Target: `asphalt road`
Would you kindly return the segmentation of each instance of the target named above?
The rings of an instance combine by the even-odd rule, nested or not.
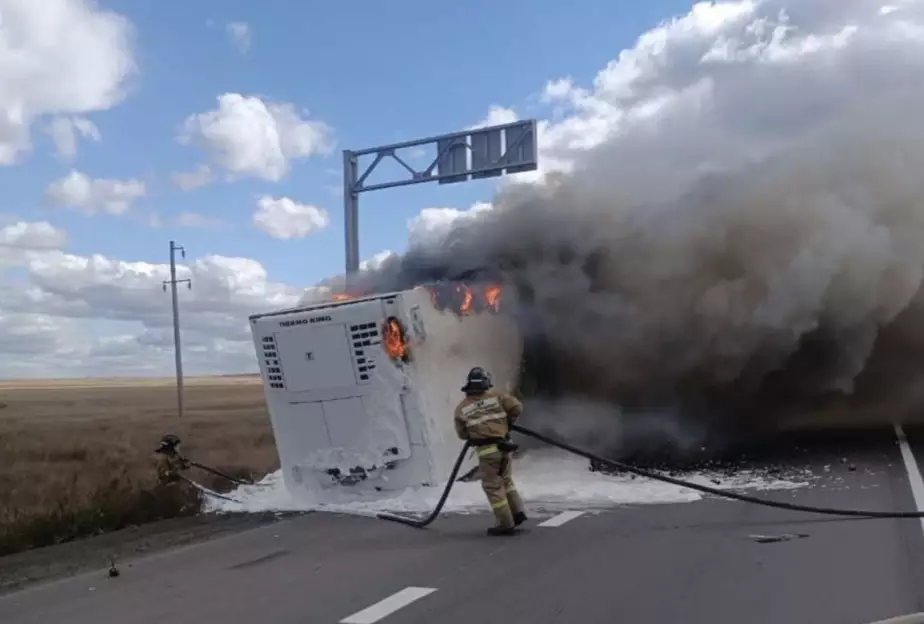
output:
[[[862,624],[924,610],[924,526],[920,520],[855,520],[812,515],[708,498],[694,503],[627,507],[559,516],[548,526],[540,526],[551,514],[530,519],[526,533],[510,538],[489,538],[483,534],[488,516],[446,516],[424,531],[363,517],[312,514],[138,560],[115,579],[103,570],[34,587],[0,598],[0,621],[4,624],[46,623],[95,624],[187,623],[360,623],[381,621],[390,624],[551,622]],[[764,497],[815,505],[869,509],[916,509],[907,467],[892,431],[845,440],[783,444],[767,461],[807,467],[818,477],[810,488],[760,493]],[[924,463],[924,434],[909,435],[911,453]],[[776,536],[803,534],[787,541],[760,543],[754,535]]]

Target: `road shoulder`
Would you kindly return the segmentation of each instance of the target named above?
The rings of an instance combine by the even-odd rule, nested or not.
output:
[[[98,569],[106,569],[114,559],[118,568],[128,568],[139,558],[181,547],[211,540],[226,535],[265,526],[295,514],[206,514],[151,523],[79,540],[18,553],[0,558],[0,596],[40,583],[68,577]]]

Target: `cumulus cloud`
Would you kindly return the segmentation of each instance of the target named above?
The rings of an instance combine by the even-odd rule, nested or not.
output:
[[[66,160],[71,160],[77,154],[77,143],[79,137],[99,142],[101,138],[100,131],[94,123],[85,117],[71,117],[55,116],[47,126],[46,131],[52,139],[56,147],[58,156]]]
[[[385,262],[393,258],[397,258],[397,254],[389,250],[384,250],[375,254],[371,257],[360,262],[359,267],[361,271],[375,271],[382,267]]]
[[[65,251],[66,234],[47,223],[15,222],[0,229],[0,268],[8,253],[15,251],[20,280],[8,275],[0,283],[0,351],[17,357],[0,358],[0,376],[8,375],[89,374],[169,374],[172,361],[172,313],[169,293],[164,293],[162,283],[170,277],[169,264],[121,260],[97,254],[84,256]],[[190,374],[201,373],[253,371],[257,368],[247,321],[250,314],[294,305],[302,290],[271,280],[262,264],[252,259],[207,254],[178,267],[178,277],[192,279],[192,289],[180,291],[180,305],[184,339],[184,354]]]
[[[426,208],[408,222],[409,242],[412,247],[423,247],[440,244],[455,227],[463,223],[472,223],[493,208],[489,202],[477,202],[466,210],[449,207]]]
[[[515,122],[519,119],[518,115],[514,109],[492,104],[489,108],[487,116],[472,127],[473,129],[496,125],[501,125]]]
[[[39,313],[6,313],[0,310],[0,351],[12,359],[29,361],[38,354],[58,353],[64,355],[71,351],[74,340],[70,333],[78,329],[78,323],[70,319],[54,317]],[[18,363],[13,365],[16,369],[31,368],[36,364],[24,366]],[[0,372],[5,367],[0,364]]]
[[[16,221],[0,227],[0,270],[24,264],[34,254],[62,248],[67,242],[67,233],[47,222],[36,222]]]
[[[49,204],[76,209],[90,215],[102,212],[114,215],[120,215],[126,212],[136,200],[146,195],[146,185],[142,181],[135,179],[94,179],[79,171],[72,170],[64,177],[51,183],[45,190],[44,199]]]
[[[0,246],[28,250],[50,250],[62,248],[67,242],[67,233],[45,221],[37,222],[16,221],[0,228]]]
[[[303,238],[328,227],[330,221],[328,213],[324,210],[313,205],[300,203],[288,197],[281,197],[261,196],[257,202],[258,208],[252,219],[253,225],[274,238],[284,240],[299,238]]]
[[[715,3],[699,2],[687,13],[643,34],[596,75],[591,87],[577,86],[571,78],[550,79],[542,92],[543,100],[556,105],[553,117],[539,121],[540,173],[517,174],[520,180],[536,180],[551,172],[570,172],[584,153],[606,144],[619,153],[618,180],[633,180],[626,195],[660,186],[673,189],[699,174],[740,158],[759,159],[814,125],[874,97],[862,85],[904,90],[906,72],[918,71],[911,52],[918,44],[922,9],[915,3],[888,3],[866,0],[847,0],[839,3],[740,0]],[[901,55],[890,61],[875,50],[879,42]],[[655,177],[672,184],[654,183]],[[892,4],[896,11],[881,11]]]
[[[245,22],[230,22],[226,26],[226,32],[231,41],[242,54],[246,53],[250,48],[252,36],[249,24]]]
[[[52,122],[52,134],[60,151],[66,155],[71,149],[74,132],[93,138],[91,127],[80,115],[112,108],[126,98],[127,82],[135,71],[133,44],[134,32],[132,25],[126,18],[114,12],[103,10],[88,0],[4,0],[0,6],[0,83],[7,86],[0,90],[0,165],[13,165],[32,147],[31,130],[33,122],[47,115],[54,115],[65,120]]]
[[[409,248],[413,250],[439,247],[456,228],[474,225],[481,222],[490,212],[493,206],[486,202],[477,202],[465,210],[449,207],[426,208],[407,222]],[[354,280],[360,284],[359,291],[365,287],[366,279],[376,281],[380,279],[380,272],[389,274],[401,269],[402,255],[390,250],[383,250],[361,261],[359,265],[360,277]],[[346,289],[346,276],[342,273],[326,278],[306,289],[300,303],[313,303],[327,299],[335,292]]]
[[[542,93],[541,98],[543,102],[549,102],[568,101],[573,93],[576,91],[572,79],[568,77],[548,81]]]
[[[305,119],[292,103],[268,101],[258,96],[248,96],[237,93],[226,93],[218,96],[218,108],[186,118],[180,140],[185,143],[192,143],[205,150],[217,164],[234,176],[249,176],[271,181],[279,181],[289,173],[293,161],[333,151],[334,142],[331,128],[322,121]]]
[[[31,283],[41,290],[40,297],[47,311],[68,317],[101,318],[126,321],[141,321],[153,327],[170,325],[169,307],[160,310],[161,283],[169,278],[169,265],[119,260],[101,255],[81,256],[59,251],[53,251],[30,259],[26,266]],[[270,281],[264,267],[256,260],[207,254],[190,264],[178,266],[178,278],[191,278],[194,285],[183,306],[201,318],[187,320],[188,327],[211,327],[220,316],[225,329],[235,328],[235,335],[239,338],[247,327],[245,310],[257,311],[291,303],[295,291],[287,286]]]

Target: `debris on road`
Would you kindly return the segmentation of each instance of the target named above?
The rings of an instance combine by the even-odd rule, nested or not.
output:
[[[809,534],[797,533],[799,534],[764,535],[750,535],[749,538],[759,543],[773,543],[787,541],[809,537]]]

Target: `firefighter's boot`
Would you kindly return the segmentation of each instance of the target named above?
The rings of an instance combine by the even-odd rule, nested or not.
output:
[[[496,520],[496,525],[487,529],[488,535],[496,536],[505,535],[511,535],[516,532],[516,525],[510,507],[505,498],[498,501],[492,501],[492,507]]]
[[[512,516],[513,521],[516,526],[520,525],[528,519],[525,513],[525,506],[512,481],[508,478],[506,481],[506,497]]]

